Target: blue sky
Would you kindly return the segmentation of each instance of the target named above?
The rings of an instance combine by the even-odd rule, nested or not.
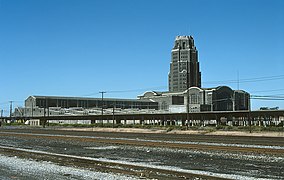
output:
[[[175,36],[180,35],[193,35],[199,54],[203,87],[214,87],[220,85],[227,85],[234,89],[238,88],[237,80],[239,79],[239,88],[245,90],[254,95],[275,95],[284,96],[284,0],[278,0],[188,0],[106,0],[102,1],[92,0],[0,0],[0,64],[1,68],[0,109],[9,110],[9,101],[14,100],[14,106],[22,106],[25,99],[30,95],[50,95],[100,97],[99,91],[107,91],[105,97],[133,98],[147,90],[167,90],[170,56]],[[279,107],[284,110],[284,100],[252,100],[252,108],[256,109],[262,106]]]

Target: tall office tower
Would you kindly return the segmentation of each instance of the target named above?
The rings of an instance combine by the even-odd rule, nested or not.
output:
[[[194,44],[194,40],[192,36],[177,36],[175,40],[174,46],[171,52],[171,56],[170,71],[168,76],[169,80],[169,91],[172,92],[178,92],[183,91],[189,88],[190,87],[201,87],[201,73],[199,69],[198,54],[198,52]]]

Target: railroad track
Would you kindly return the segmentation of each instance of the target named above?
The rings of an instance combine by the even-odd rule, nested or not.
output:
[[[124,162],[115,161],[115,160],[100,159],[63,154],[44,152],[46,151],[37,151],[29,149],[18,148],[12,147],[8,147],[0,146],[0,154],[8,156],[16,156],[20,158],[26,158],[35,160],[40,161],[49,161],[60,165],[69,166],[81,167],[97,171],[109,173],[117,173],[135,176],[141,179],[161,179],[165,180],[186,179],[207,179],[211,180],[220,179],[231,179],[235,176],[230,175],[214,173],[209,173],[204,171],[186,170],[180,169],[172,170],[167,167],[160,166],[154,165],[148,165],[136,163]]]
[[[113,144],[121,145],[140,146],[152,147],[171,148],[183,149],[204,150],[212,150],[232,152],[253,153],[273,155],[273,154],[278,155],[284,155],[284,146],[273,146],[251,145],[236,144],[230,143],[232,144],[217,143],[195,142],[173,141],[167,141],[143,139],[120,138],[106,137],[81,136],[73,135],[46,134],[25,133],[7,132],[0,132],[0,136],[16,136],[21,138],[25,137],[26,138],[51,139],[57,139],[72,140],[88,142],[106,143]]]
[[[185,141],[205,142],[220,143],[231,143],[233,142],[237,144],[249,144],[260,145],[273,146],[277,145],[280,146],[284,146],[284,137],[264,137],[260,136],[256,137],[252,136],[244,136],[222,135],[217,135],[185,134],[180,134],[158,133],[140,133],[126,132],[128,133],[122,132],[99,132],[90,130],[92,131],[80,131],[80,129],[76,130],[69,131],[67,127],[65,130],[51,129],[8,129],[10,130],[1,129],[2,132],[14,132],[18,133],[20,132],[24,133],[45,134],[54,134],[67,135],[90,136],[100,136],[112,138],[113,137],[130,138],[134,139],[138,137],[145,139],[160,140]]]
[[[0,147],[0,154],[22,158],[32,159],[40,161],[50,161],[63,166],[72,166],[81,167],[96,171],[118,173],[132,175],[139,178],[152,179],[227,179],[255,179],[250,174],[244,175],[237,173],[225,174],[227,171],[212,171],[206,168],[200,170],[190,170],[191,166],[179,166],[175,163],[163,163],[163,160],[152,163],[148,163],[149,161],[140,161],[138,157],[133,163],[132,158],[137,156],[130,156],[130,162],[127,155],[121,158],[119,155],[112,156],[101,154],[96,156],[96,151],[90,152],[85,151],[84,147],[92,146],[96,144],[111,147],[125,146],[130,148],[135,147],[145,148],[144,153],[151,154],[146,151],[157,148],[172,150],[190,150],[208,152],[213,152],[219,154],[236,154],[240,155],[245,154],[253,154],[254,156],[263,155],[267,157],[284,158],[284,147],[281,143],[278,147],[277,143],[273,142],[269,145],[226,143],[207,142],[203,141],[197,142],[180,138],[164,138],[164,139],[148,136],[139,135],[126,137],[127,133],[122,136],[115,137],[119,134],[112,133],[105,136],[101,133],[96,134],[90,133],[70,132],[66,133],[58,131],[47,131],[17,131],[0,131],[1,142]],[[273,166],[274,171],[279,166]],[[69,148],[66,152],[64,146]],[[78,149],[70,151],[73,147]],[[277,163],[281,166],[281,160]],[[96,157],[105,157],[107,158],[94,158]],[[255,161],[248,161],[249,164]],[[272,174],[272,177],[279,177]],[[179,159],[184,155],[179,155]],[[173,157],[173,162],[177,160]],[[206,156],[209,160],[212,158]],[[260,164],[258,167],[263,168]],[[223,162],[226,163],[226,158]],[[190,164],[190,157],[188,161]],[[214,167],[215,164],[210,165]],[[137,158],[139,155],[138,150]],[[114,150],[112,153],[116,153]],[[168,157],[163,155],[162,157]],[[180,167],[187,169],[178,168]],[[200,168],[191,168],[198,169]]]

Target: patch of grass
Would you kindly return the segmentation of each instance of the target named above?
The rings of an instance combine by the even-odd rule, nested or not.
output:
[[[269,127],[261,127],[261,131],[269,131],[272,132],[270,131],[277,132],[284,132],[284,127],[271,126]]]
[[[24,126],[26,124],[17,122],[13,122],[8,125],[15,126]]]
[[[18,122],[14,121],[16,122],[8,122],[10,123],[5,122],[1,122],[1,126],[27,126],[27,125],[23,123],[25,122]]]

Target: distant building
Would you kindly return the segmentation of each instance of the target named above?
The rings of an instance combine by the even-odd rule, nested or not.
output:
[[[174,46],[171,52],[171,56],[170,71],[168,76],[169,80],[169,92],[158,92],[154,91],[146,92],[142,95],[138,96],[139,99],[153,101],[159,103],[159,109],[171,112],[190,112],[213,111],[228,111],[247,110],[250,108],[249,93],[241,90],[233,90],[229,87],[225,86],[220,86],[212,88],[201,88],[201,74],[198,59],[198,52],[194,44],[194,40],[192,36],[177,36],[174,43]]]
[[[103,114],[111,114],[115,112],[116,114],[127,113],[141,113],[190,112],[213,111],[230,111],[249,110],[250,106],[250,102],[249,93],[241,90],[233,90],[229,87],[225,86],[221,86],[210,88],[201,88],[201,74],[198,59],[198,52],[194,44],[194,40],[192,36],[177,36],[175,40],[171,55],[170,69],[168,77],[169,83],[169,91],[163,92],[150,91],[138,96],[138,99],[126,99],[104,98],[104,101],[100,98],[69,97],[53,96],[29,96],[25,101],[25,108],[16,108],[14,114],[16,116],[47,116],[70,115],[94,115],[101,114],[103,109]]]
[[[189,88],[190,87],[201,87],[201,73],[199,67],[198,56],[198,52],[194,44],[194,40],[192,36],[177,36],[174,43],[174,46],[171,52],[171,56],[170,71],[168,76],[169,84],[169,91],[172,92],[178,92],[183,91]]]
[[[15,108],[15,116],[46,116],[69,115],[74,115],[101,114],[102,106],[106,114],[111,114],[114,107],[117,112],[119,110],[124,113],[130,112],[130,110],[135,110],[139,111],[146,110],[158,110],[158,102],[154,102],[149,100],[125,99],[105,98],[103,100],[100,98],[71,97],[54,96],[29,96],[25,101],[25,108]]]
[[[71,108],[76,107],[80,107],[88,109],[89,108],[110,108],[114,107],[126,109],[132,108],[147,109],[157,109],[157,103],[150,101],[146,100],[128,99],[105,98],[102,101],[102,98],[94,98],[78,97],[74,97],[52,96],[29,96],[25,101],[25,107],[37,107],[41,108],[54,107]]]

